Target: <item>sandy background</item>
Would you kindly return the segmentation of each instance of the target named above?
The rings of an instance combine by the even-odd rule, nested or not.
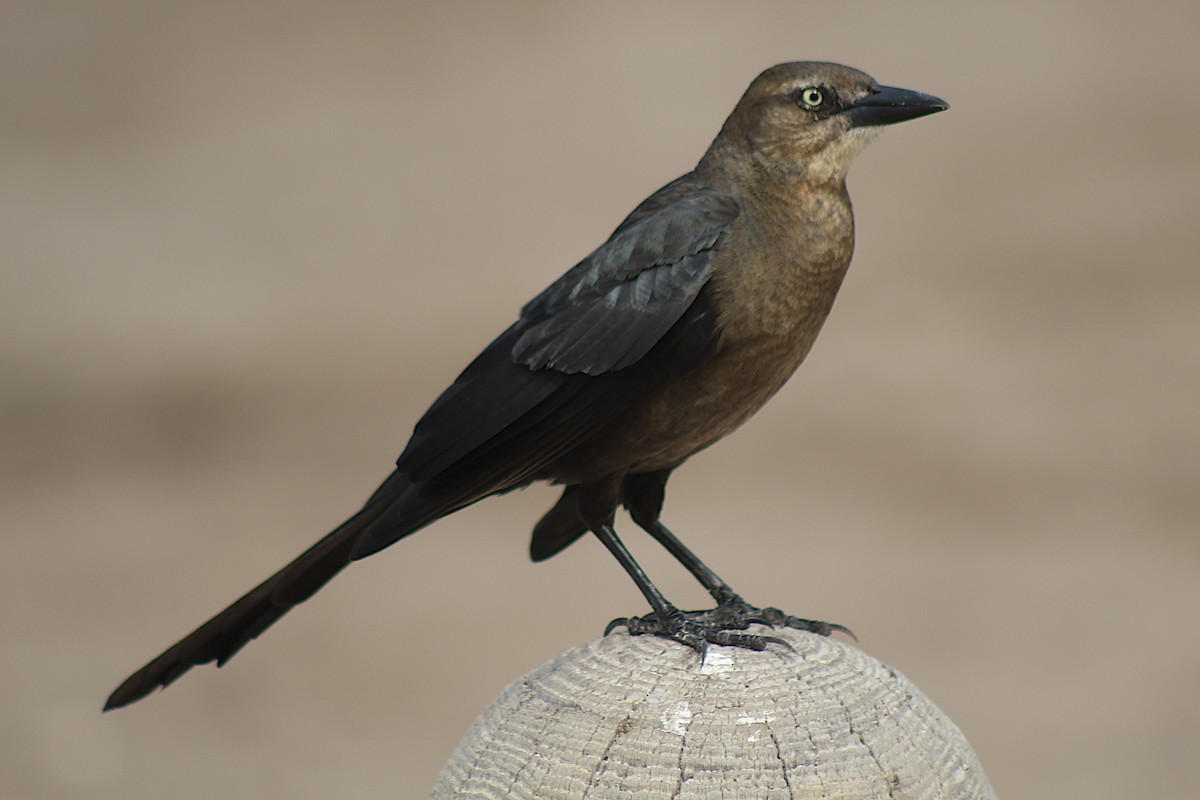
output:
[[[1200,57],[1196,3],[816,4],[438,4],[437,12],[397,3],[3,3],[0,46],[0,794],[7,798],[420,798],[473,716],[512,678],[644,604],[631,582],[590,538],[543,566],[526,561],[528,530],[556,494],[544,487],[481,504],[353,569],[221,670],[199,669],[161,696],[115,715],[98,714],[105,695],[124,676],[284,562],[356,508],[387,470],[424,407],[532,294],[598,244],[639,199],[693,165],[748,82],[766,65],[799,58],[834,59],[950,100],[951,112],[888,130],[850,173],[860,229],[857,259],[823,337],[795,381],[742,432],[682,468],[672,484],[666,520],[748,598],[852,625],[866,649],[907,673],[966,731],[1002,798],[1190,798],[1200,782],[1200,421]],[[666,593],[686,607],[705,596],[642,535],[627,538]]]

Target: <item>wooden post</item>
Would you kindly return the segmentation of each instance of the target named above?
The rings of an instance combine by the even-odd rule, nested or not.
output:
[[[776,630],[795,650],[772,644],[765,653],[713,646],[703,663],[691,649],[658,638],[617,633],[573,648],[512,683],[475,722],[441,772],[432,798],[642,799],[727,798],[898,798],[996,800],[978,760],[957,727],[904,677],[851,644],[803,632]]]

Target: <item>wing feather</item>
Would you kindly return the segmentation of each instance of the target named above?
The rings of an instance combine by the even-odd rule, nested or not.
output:
[[[725,195],[703,192],[683,195],[668,205],[624,224],[609,240],[523,308],[524,329],[512,353],[515,360],[532,369],[596,375],[625,368],[643,357],[681,317],[710,278],[714,255],[738,212],[737,202]],[[663,190],[678,193],[675,183]]]

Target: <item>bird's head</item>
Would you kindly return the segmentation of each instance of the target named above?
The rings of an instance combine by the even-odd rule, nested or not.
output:
[[[949,104],[937,97],[909,90],[879,85],[870,75],[839,64],[820,62],[791,62],[768,68],[753,81],[727,120],[711,151],[724,151],[720,158],[750,163],[773,174],[793,174],[812,181],[843,181],[852,160],[882,126],[946,110]]]

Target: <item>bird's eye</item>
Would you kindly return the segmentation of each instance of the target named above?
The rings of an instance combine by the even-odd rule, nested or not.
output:
[[[824,101],[824,94],[818,87],[808,87],[801,90],[799,97],[801,102],[806,108],[814,110],[820,108]]]

